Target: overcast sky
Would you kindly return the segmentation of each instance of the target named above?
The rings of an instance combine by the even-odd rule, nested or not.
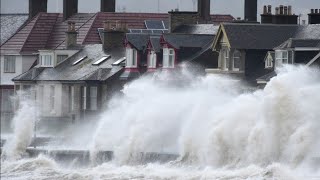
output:
[[[178,8],[182,11],[192,11],[196,9],[196,4],[197,0],[116,0],[116,11],[137,12],[167,12],[173,9]],[[310,10],[312,8],[320,8],[320,0],[258,0],[258,13],[260,14],[262,10],[263,5],[271,4],[273,7],[273,12],[275,6],[279,6],[280,4],[293,6],[293,12],[296,14],[301,14],[303,15],[302,19],[307,19],[306,15]],[[244,0],[211,0],[211,13],[218,14],[230,14],[235,17],[243,17],[243,10]],[[28,13],[28,0],[1,0],[1,13]],[[79,0],[79,12],[95,12],[99,11],[100,0]],[[48,0],[48,12],[62,12],[62,4],[63,0]]]

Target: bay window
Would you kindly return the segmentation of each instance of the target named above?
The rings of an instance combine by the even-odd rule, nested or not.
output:
[[[150,68],[156,68],[156,54],[153,50],[149,55],[149,59],[148,66]]]
[[[131,68],[137,67],[137,50],[135,49],[130,48],[126,48],[126,67]]]
[[[174,68],[175,58],[175,53],[174,49],[170,48],[164,48],[163,51],[163,68]]]
[[[284,64],[293,64],[293,53],[292,51],[282,50],[276,50],[275,54],[276,60],[276,67],[282,66]]]

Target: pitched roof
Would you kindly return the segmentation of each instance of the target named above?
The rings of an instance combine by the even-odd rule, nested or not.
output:
[[[122,66],[112,66],[112,62],[113,63],[125,56],[124,48],[113,49],[107,52],[104,52],[101,44],[97,44],[93,45],[85,45],[79,52],[72,56],[67,59],[53,68],[49,68],[35,67],[28,71],[13,79],[15,81],[96,81],[105,80],[122,70]],[[99,65],[93,65],[94,62],[110,54],[110,58],[103,62]],[[75,65],[72,64],[84,56],[88,56],[83,60]]]
[[[226,33],[229,43],[232,48],[243,49],[272,49],[278,46],[290,38],[313,39],[320,38],[320,25],[309,25],[305,26],[293,25],[264,24],[233,23],[226,23],[222,24],[219,30],[219,33]],[[215,44],[216,44],[220,36],[215,40]]]
[[[241,49],[272,49],[294,35],[298,27],[297,25],[287,25],[265,24],[243,24],[232,23],[228,24],[223,24],[223,27],[227,35],[230,44],[232,48]]]
[[[303,47],[320,48],[320,39],[296,39],[290,38],[290,39],[286,41],[279,46],[274,49],[283,49],[290,48]]]
[[[160,52],[161,48],[160,43],[160,36],[150,36],[150,42],[154,51],[156,52]]]
[[[182,25],[177,27],[173,32],[173,33],[177,33],[194,34],[203,34],[212,35],[216,34],[219,28],[219,26],[211,24],[193,24],[191,25]]]
[[[179,49],[182,47],[186,47],[201,48],[210,42],[214,39],[214,37],[213,35],[209,35],[191,34],[183,34],[171,33],[169,34],[163,34],[162,37],[163,41],[173,46],[174,48]]]
[[[26,22],[28,18],[28,14],[0,14],[0,19],[1,29],[0,33],[1,39],[0,44],[2,44],[10,38],[22,25]]]
[[[149,34],[133,33],[127,33],[126,36],[126,40],[138,50],[144,50],[147,46],[147,45],[149,38]]]

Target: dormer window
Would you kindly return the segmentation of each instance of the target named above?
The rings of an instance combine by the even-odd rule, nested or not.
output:
[[[51,54],[40,54],[40,66],[43,67],[52,67],[54,66],[54,62],[53,55]]]
[[[292,51],[282,50],[276,50],[275,54],[276,60],[276,67],[279,67],[283,65],[284,64],[293,64],[293,53]]]
[[[175,58],[175,53],[174,49],[170,48],[164,48],[163,51],[163,68],[174,68]]]
[[[157,57],[155,52],[153,51],[151,51],[151,53],[149,55],[148,68],[156,68],[156,61]]]
[[[133,68],[137,67],[137,50],[135,49],[130,48],[126,48],[126,67],[129,68]]]

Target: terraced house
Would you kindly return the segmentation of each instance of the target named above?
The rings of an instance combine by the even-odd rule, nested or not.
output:
[[[46,13],[47,0],[30,0],[29,4],[30,8],[29,19],[6,41],[0,46],[1,54],[1,62],[8,61],[3,59],[15,59],[16,62],[15,67],[20,63],[21,68],[13,74],[6,74],[6,78],[12,95],[14,91],[21,91],[30,90],[42,108],[39,118],[52,122],[62,119],[69,123],[79,120],[97,113],[103,106],[112,92],[116,92],[126,81],[114,81],[125,72],[124,64],[129,62],[126,55],[126,50],[123,45],[125,37],[125,33],[144,32],[163,33],[169,31],[168,22],[175,17],[176,12],[159,14],[160,13],[121,13],[115,12],[115,1],[101,0],[101,12],[93,13],[78,13],[78,0],[64,0],[63,7],[63,13]],[[233,17],[229,15],[208,15],[206,21],[212,23],[216,23],[232,21]],[[190,24],[203,18],[199,13],[193,13],[193,20],[185,24]],[[154,21],[160,22],[165,28],[160,30],[156,27],[152,27]],[[5,104],[13,102],[8,98],[1,97],[1,101],[6,101]],[[1,121],[7,121],[11,118],[1,118]]]

